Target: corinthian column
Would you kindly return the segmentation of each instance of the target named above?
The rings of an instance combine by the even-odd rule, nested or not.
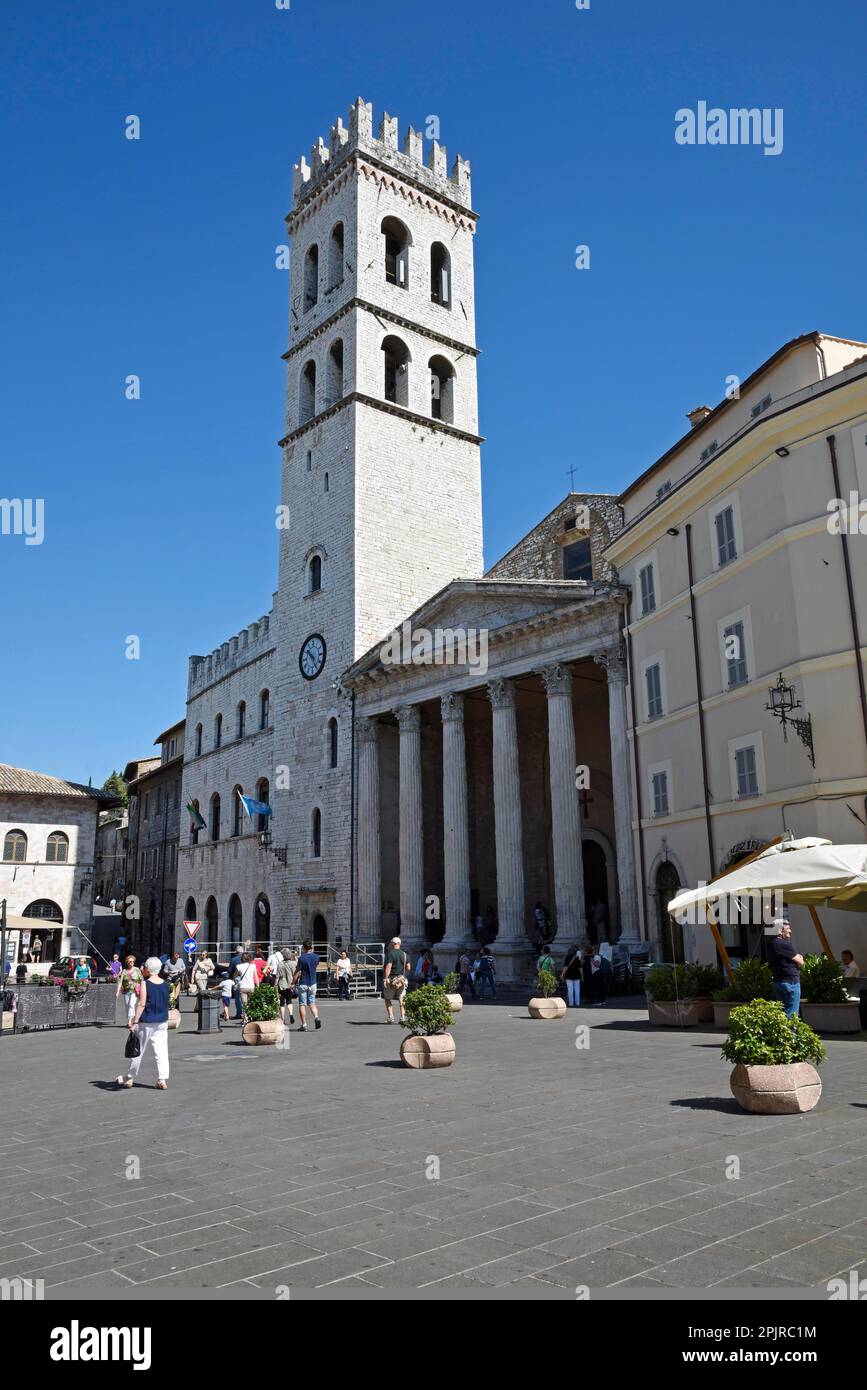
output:
[[[443,837],[446,935],[443,939],[446,949],[462,944],[468,933],[470,922],[470,879],[467,784],[464,723],[464,696],[456,691],[441,695],[443,754]]]
[[[376,720],[364,718],[357,720],[355,734],[358,750],[358,935],[361,939],[376,940],[381,939],[381,864],[378,727]]]
[[[511,943],[527,945],[524,917],[524,882],[522,840],[522,817],[514,683],[510,680],[496,679],[487,684],[492,710],[493,742],[493,778],[498,914],[498,944]]]
[[[399,857],[401,934],[404,944],[418,945],[425,941],[422,790],[421,759],[420,710],[418,706],[406,705],[395,710],[400,732],[399,743]]]
[[[638,891],[633,838],[631,780],[629,758],[627,709],[627,671],[625,658],[622,650],[614,649],[593,658],[607,670],[608,682],[609,722],[618,888],[620,911],[619,935],[636,940],[640,938]]]
[[[580,942],[586,934],[580,811],[576,787],[576,747],[572,703],[572,674],[568,667],[557,664],[543,669],[541,673],[547,695],[550,778],[556,914],[558,944]]]

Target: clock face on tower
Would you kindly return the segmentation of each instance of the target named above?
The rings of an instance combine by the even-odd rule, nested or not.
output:
[[[304,641],[299,656],[299,666],[302,676],[308,680],[313,680],[320,674],[324,666],[326,657],[326,646],[325,639],[319,634],[312,634]]]

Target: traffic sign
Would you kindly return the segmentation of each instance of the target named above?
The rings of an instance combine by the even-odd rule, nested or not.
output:
[[[189,936],[194,938],[201,925],[201,921],[188,921],[184,920],[183,925]]]
[[[183,949],[187,954],[191,954],[196,951],[197,947],[194,939],[190,937],[186,939],[183,945]]]

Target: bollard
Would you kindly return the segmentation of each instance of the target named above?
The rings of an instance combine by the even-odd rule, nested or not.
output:
[[[219,996],[214,996],[207,993],[200,993],[198,1000],[198,1033],[210,1033],[220,1031],[220,1019],[221,1001]]]

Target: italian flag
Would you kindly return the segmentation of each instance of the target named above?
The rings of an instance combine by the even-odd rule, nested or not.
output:
[[[187,804],[187,809],[191,818],[191,830],[198,830],[206,827],[206,822],[204,818],[194,805],[191,799]]]

